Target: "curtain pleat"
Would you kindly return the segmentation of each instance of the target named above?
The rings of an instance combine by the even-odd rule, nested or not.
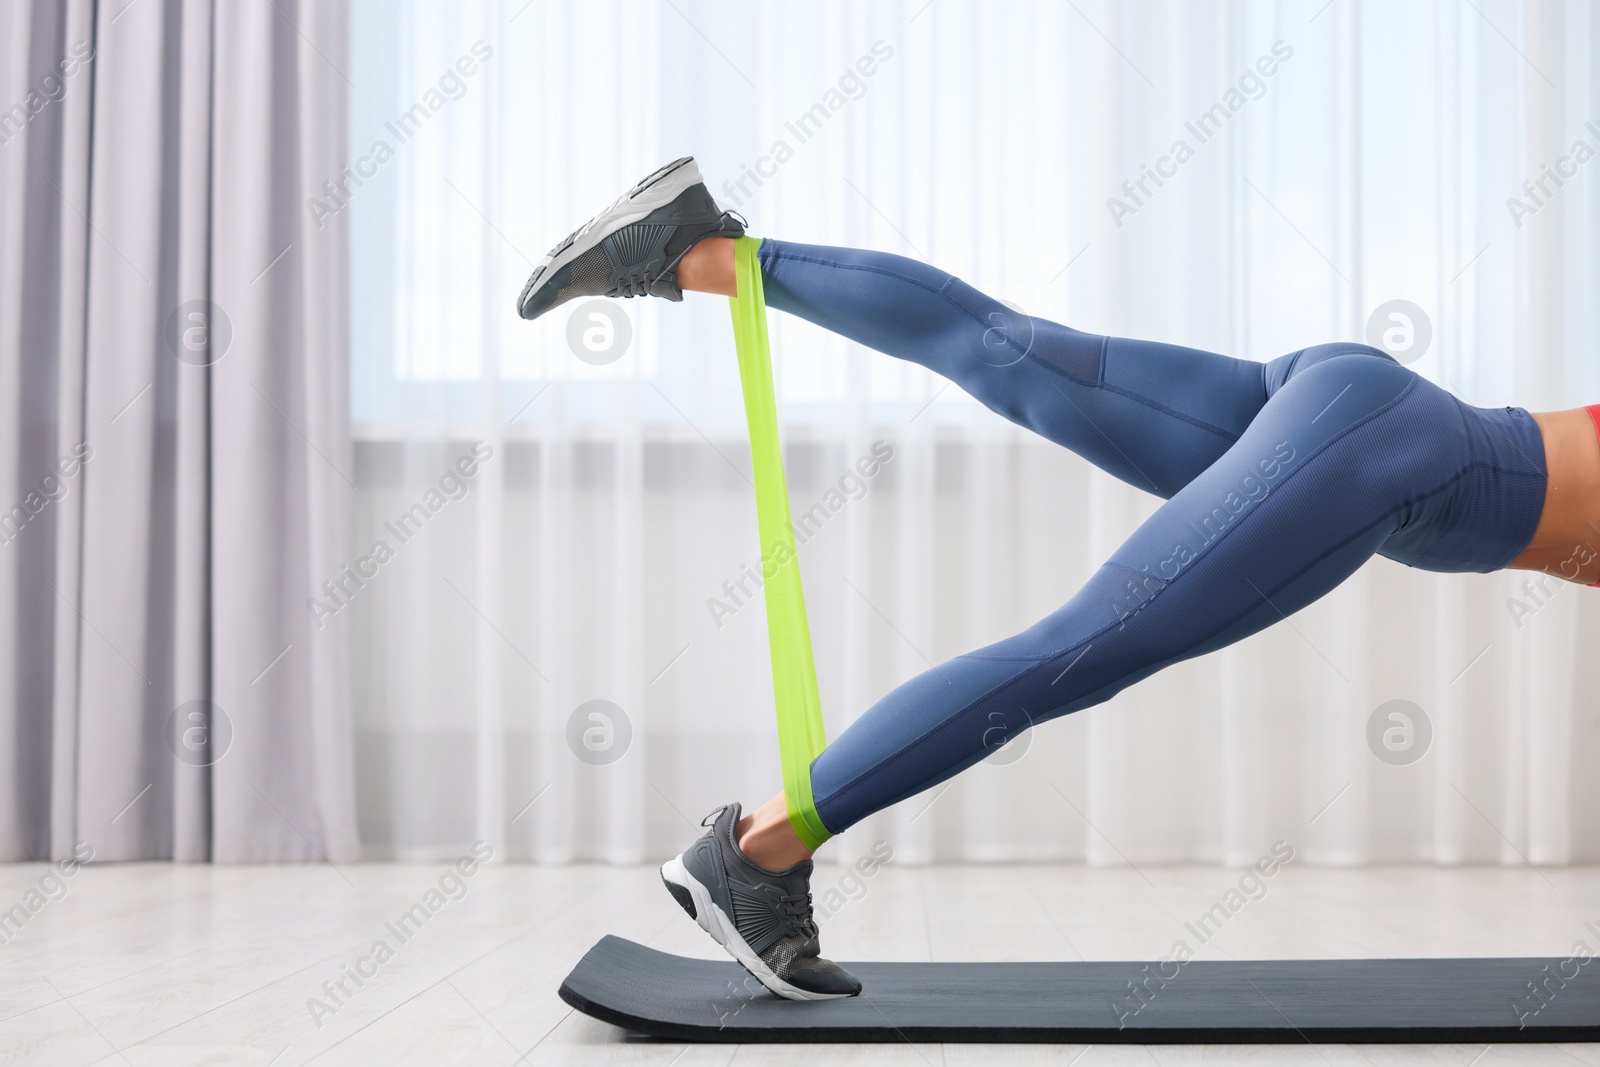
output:
[[[0,797],[0,854],[7,858],[175,859],[228,861],[351,859],[357,852],[345,636],[338,624],[321,633],[307,603],[345,558],[350,461],[342,227],[316,228],[306,195],[340,172],[345,80],[328,56],[345,56],[344,13],[338,5],[151,0],[139,5],[16,2],[0,18],[5,100],[20,100],[28,118],[0,149],[4,238],[0,243],[0,355],[9,406],[0,489],[11,524],[0,536],[7,624],[0,647],[10,685],[0,706],[7,790]]]

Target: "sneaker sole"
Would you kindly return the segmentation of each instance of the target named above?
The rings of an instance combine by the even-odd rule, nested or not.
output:
[[[561,270],[615,232],[644,218],[659,208],[669,204],[686,189],[703,181],[692,157],[683,157],[659,169],[639,182],[615,202],[583,225],[569,238],[550,252],[531,275],[518,299],[518,313],[524,317],[528,300],[541,284],[553,282]]]
[[[799,1001],[816,1001],[848,998],[852,994],[822,994],[799,989],[777,976],[747,944],[725,912],[714,902],[707,888],[689,873],[678,856],[661,865],[660,875],[674,897],[707,933],[750,973],[772,992],[787,999]],[[693,905],[686,904],[681,893],[686,893]]]

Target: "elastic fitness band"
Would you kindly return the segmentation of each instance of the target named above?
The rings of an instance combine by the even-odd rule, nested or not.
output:
[[[736,295],[730,301],[751,449],[766,608],[781,762],[788,820],[798,836],[812,850],[831,837],[814,808],[809,766],[826,745],[812,649],[782,460],[761,271],[756,255],[760,239],[739,236],[735,248]]]

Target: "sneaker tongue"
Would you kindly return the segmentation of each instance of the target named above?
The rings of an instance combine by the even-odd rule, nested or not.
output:
[[[809,892],[809,885],[814,866],[811,860],[804,860],[785,871],[781,877],[787,893],[795,895],[803,895]]]

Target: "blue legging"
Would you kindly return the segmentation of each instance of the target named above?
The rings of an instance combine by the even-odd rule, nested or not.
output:
[[[1165,344],[1092,335],[1018,313],[930,265],[890,254],[765,240],[759,252],[768,304],[882,352],[921,364],[954,382],[994,411],[1166,500],[1064,606],[1023,632],[914,677],[875,703],[811,764],[817,814],[835,834],[875,811],[929,788],[987,756],[996,737],[1012,739],[1031,725],[1100,703],[1165,666],[1223,648],[1297,611],[1334,589],[1375,553],[1424,570],[1485,572],[1503,568],[1530,543],[1543,505],[1546,462],[1535,420],[1521,408],[1472,408],[1367,345],[1339,343],[1310,347],[1263,364]]]

